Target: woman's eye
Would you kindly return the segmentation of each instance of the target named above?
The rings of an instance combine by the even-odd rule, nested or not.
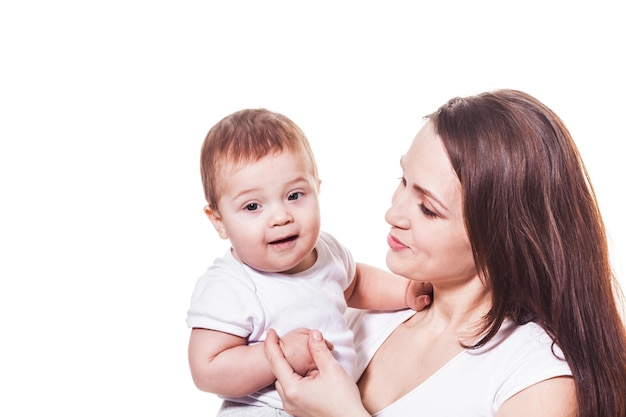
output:
[[[400,184],[403,186],[406,186],[406,179],[404,177],[400,177],[399,180],[400,180]]]
[[[302,196],[302,192],[293,192],[288,195],[288,200],[295,200],[299,199]]]
[[[419,206],[424,215],[429,218],[435,218],[439,216],[434,212],[430,210],[422,203]]]
[[[250,211],[254,211],[258,209],[259,208],[259,204],[257,203],[248,203],[244,208],[244,210]]]

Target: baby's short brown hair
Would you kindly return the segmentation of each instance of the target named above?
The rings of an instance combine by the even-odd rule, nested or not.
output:
[[[279,153],[285,150],[289,151],[302,152],[303,156],[309,160],[311,172],[314,178],[318,180],[318,173],[316,163],[309,142],[301,129],[291,120],[282,114],[263,109],[244,109],[231,114],[222,119],[210,129],[202,145],[200,164],[202,181],[206,200],[212,210],[217,210],[217,203],[220,197],[219,174],[222,168],[227,164],[233,164],[254,162],[272,153]]]

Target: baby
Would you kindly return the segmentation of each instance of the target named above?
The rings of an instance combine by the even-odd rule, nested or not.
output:
[[[315,160],[308,141],[301,129],[284,115],[262,109],[250,109],[236,112],[219,121],[207,134],[201,150],[201,173],[207,205],[204,210],[220,237],[229,240],[232,247],[223,257],[217,259],[199,279],[194,290],[186,323],[192,329],[189,344],[189,362],[194,382],[199,389],[216,394],[226,400],[218,415],[286,415],[273,384],[275,380],[262,350],[268,328],[277,330],[287,359],[298,373],[304,375],[315,367],[306,344],[308,329],[320,329],[334,349],[333,353],[347,371],[357,379],[352,334],[343,317],[347,306],[373,310],[421,309],[430,302],[427,291],[421,285],[374,267],[354,262],[349,251],[330,235],[320,230],[319,179]]]

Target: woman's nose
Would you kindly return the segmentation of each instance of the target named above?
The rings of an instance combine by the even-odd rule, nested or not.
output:
[[[403,199],[403,195],[402,190],[397,190],[394,194],[392,199],[392,203],[389,209],[386,211],[385,218],[386,221],[390,226],[395,227],[402,229],[407,229],[411,226],[407,214],[406,209],[405,199]]]

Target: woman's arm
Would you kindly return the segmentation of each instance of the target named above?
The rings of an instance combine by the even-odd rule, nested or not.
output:
[[[287,360],[279,344],[279,339],[274,331],[269,330],[265,343],[265,351],[271,370],[277,379],[276,388],[283,402],[285,410],[291,414],[301,417],[371,417],[362,404],[358,387],[332,355],[320,332],[316,330],[311,330],[308,339],[309,349],[317,368],[309,373],[304,377],[295,372]]]
[[[496,415],[496,417],[516,417],[539,416],[562,417],[575,417],[577,414],[577,405],[574,380],[570,377],[556,377],[535,384],[521,391],[510,398],[502,405]]]
[[[350,307],[373,310],[394,310],[406,308],[411,308],[416,311],[420,311],[431,303],[432,285],[413,281],[387,271],[365,264],[357,263],[355,276],[350,286],[344,293],[347,302]]]

